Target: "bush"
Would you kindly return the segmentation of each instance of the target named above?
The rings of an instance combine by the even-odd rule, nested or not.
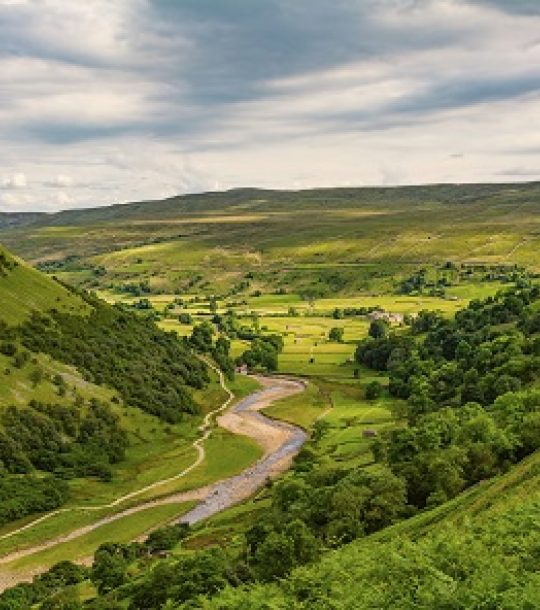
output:
[[[365,395],[366,399],[370,400],[374,400],[379,398],[382,394],[383,390],[383,386],[377,381],[373,381],[366,385],[365,391]]]

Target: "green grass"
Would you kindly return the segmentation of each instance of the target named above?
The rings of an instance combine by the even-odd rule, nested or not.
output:
[[[84,315],[89,312],[89,306],[81,299],[45,275],[36,271],[21,261],[17,260],[18,265],[4,275],[0,274],[0,294],[1,300],[0,319],[10,325],[14,325],[23,322],[34,311],[46,311],[54,308],[60,311]],[[0,246],[0,253],[5,252]]]
[[[289,397],[276,402],[264,409],[264,413],[270,417],[282,420],[299,426],[305,429],[310,429],[314,421],[324,415],[331,405],[327,395],[324,394],[316,383],[310,382],[304,392]]]
[[[148,492],[141,494],[137,497],[139,501],[158,496],[164,496],[194,489],[237,474],[258,460],[263,454],[262,448],[250,438],[233,434],[221,428],[217,428],[205,443],[206,456],[204,461],[185,477],[176,480],[159,486]]]
[[[540,250],[538,246],[540,215],[536,204],[540,191],[539,183],[513,185],[443,185],[389,189],[327,189],[293,192],[245,190],[180,197],[169,200],[57,214],[41,219],[37,224],[1,232],[1,239],[19,254],[32,261],[61,259],[72,253],[81,257],[61,269],[68,281],[106,286],[147,279],[155,291],[213,294],[228,292],[251,272],[250,284],[242,296],[262,287],[264,293],[280,287],[292,293],[303,293],[307,287],[321,289],[325,296],[390,293],[397,279],[427,264],[442,264],[449,260],[459,263],[493,265],[522,265],[540,271]],[[106,267],[106,274],[99,277],[88,271],[99,265]]]
[[[194,502],[156,506],[125,517],[120,520],[102,526],[78,538],[14,561],[7,565],[8,570],[13,571],[33,569],[42,566],[49,566],[64,560],[79,560],[91,556],[100,545],[105,542],[127,543],[158,527],[166,524],[188,511],[194,504]]]
[[[318,381],[321,390],[329,396],[332,406],[331,410],[325,415],[324,420],[328,427],[323,436],[316,446],[317,451],[326,465],[331,465],[345,467],[368,466],[373,463],[372,446],[374,438],[364,437],[364,431],[371,431],[377,434],[391,426],[396,425],[390,408],[395,405],[396,400],[384,395],[378,400],[367,401],[364,397],[364,390],[365,384],[374,379],[384,384],[387,380],[383,377],[369,377],[362,371],[362,381],[348,381],[338,382],[334,379],[322,379]]]
[[[133,408],[129,413],[134,419],[131,423],[131,432],[138,430],[140,445],[132,444],[127,451],[126,460],[115,468],[113,481],[109,483],[85,479],[72,481],[73,497],[65,507],[96,506],[110,502],[118,497],[161,479],[173,476],[193,462],[196,456],[195,450],[186,444],[198,435],[195,425],[190,428],[180,425],[175,428],[161,424],[151,417]],[[181,479],[155,487],[115,507],[92,512],[77,510],[52,517],[30,529],[0,541],[0,554],[6,554],[22,548],[26,548],[84,526],[131,506],[162,496],[199,487],[236,474],[256,461],[262,454],[262,449],[252,439],[232,434],[217,428],[205,443],[206,457],[202,464]],[[240,397],[258,388],[257,382],[249,378],[239,377],[232,385]],[[137,523],[147,526],[148,519],[141,520],[134,517],[124,517],[114,524],[123,530],[125,520],[129,518],[129,531],[133,532]],[[0,528],[0,535],[11,531],[32,521],[34,516]],[[72,554],[72,548],[77,548],[77,538],[65,548]],[[105,542],[108,528],[98,528],[104,535],[99,539]],[[134,537],[141,535],[146,529],[139,529]],[[52,548],[45,556],[56,556]],[[27,559],[30,563],[35,564],[34,559]],[[96,537],[89,534],[91,541]],[[151,510],[140,513],[150,514]]]
[[[0,407],[13,405],[20,406],[27,405],[30,400],[34,399],[38,401],[47,403],[72,404],[76,395],[80,395],[85,399],[95,398],[105,401],[109,401],[117,394],[113,390],[86,381],[75,368],[56,361],[44,354],[34,354],[32,359],[20,368],[13,366],[13,359],[0,353]],[[57,386],[52,383],[52,377],[57,374],[62,376],[66,384],[66,393],[63,397],[59,395]],[[44,372],[44,379],[37,384],[32,383],[30,376],[33,370],[38,367]]]

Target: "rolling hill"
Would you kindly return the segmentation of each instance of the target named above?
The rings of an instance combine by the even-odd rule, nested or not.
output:
[[[162,201],[144,202],[38,216],[33,223],[1,231],[0,238],[18,254],[75,284],[96,288],[121,289],[133,282],[145,281],[152,292],[200,292],[222,294],[244,291],[246,279],[251,289],[298,291],[308,286],[321,288],[329,293],[377,290],[383,276],[403,275],[426,264],[450,261],[461,264],[509,267],[517,264],[537,273],[540,269],[540,183],[485,185],[442,185],[392,188],[328,189],[304,191],[272,191],[249,189],[176,197]]]

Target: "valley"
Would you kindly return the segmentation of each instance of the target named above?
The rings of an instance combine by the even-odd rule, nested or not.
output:
[[[4,220],[0,240],[17,253],[2,249],[0,284],[0,532],[0,608],[39,608],[69,600],[83,608],[260,608],[264,597],[280,608],[328,607],[330,597],[343,596],[345,607],[392,606],[390,598],[377,597],[376,556],[403,554],[405,572],[418,553],[426,552],[443,579],[451,577],[439,557],[443,528],[480,527],[493,515],[503,539],[510,536],[509,511],[528,489],[519,519],[534,518],[537,494],[534,465],[537,461],[539,264],[535,244],[538,184],[523,185],[448,185],[391,189],[335,189],[293,192],[243,190]],[[341,589],[335,563],[343,560],[365,582],[365,594],[349,581],[350,594]],[[300,587],[303,577],[319,583],[304,600]],[[189,572],[193,588],[186,594],[176,589]],[[488,526],[478,540],[493,540]],[[361,570],[358,556],[365,553],[367,564]],[[520,567],[523,582],[531,575]]]

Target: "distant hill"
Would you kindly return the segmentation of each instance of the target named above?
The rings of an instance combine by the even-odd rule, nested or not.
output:
[[[6,229],[24,226],[35,222],[46,215],[42,213],[35,213],[31,212],[27,213],[19,212],[8,213],[0,212],[0,229]]]
[[[512,184],[458,184],[381,188],[351,188],[280,191],[244,189],[175,197],[159,201],[149,201],[84,210],[74,210],[39,216],[30,223],[0,230],[0,238],[15,252],[48,271],[61,274],[66,281],[91,288],[120,288],[134,281],[146,281],[152,291],[172,293],[199,290],[217,294],[237,293],[248,281],[252,289],[298,291],[308,288],[332,294],[349,290],[377,290],[372,281],[374,274],[400,274],[430,263],[453,263],[509,267],[516,265],[540,272],[540,182]]]

